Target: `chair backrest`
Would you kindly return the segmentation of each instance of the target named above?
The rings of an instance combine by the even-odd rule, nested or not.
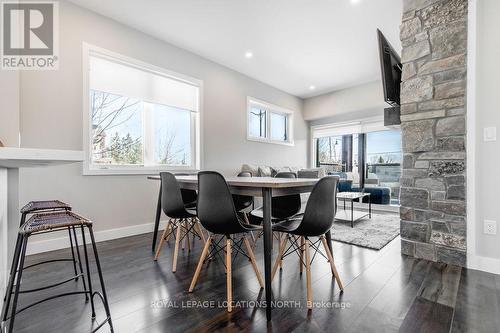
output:
[[[162,188],[161,203],[162,209],[166,215],[172,218],[183,218],[188,215],[186,211],[180,188],[175,175],[169,172],[160,172],[161,182],[161,190]]]
[[[195,202],[196,204],[197,197],[197,193],[195,190],[185,189],[181,189],[181,193],[183,201],[185,205],[190,205],[190,204],[194,206]],[[176,176],[188,176],[193,174],[183,173],[176,173]]]
[[[203,171],[198,174],[198,192],[197,211],[198,217],[202,225],[210,232],[217,234],[223,234],[228,235],[245,231],[240,224],[229,187],[224,178],[221,174],[213,171]]]
[[[252,177],[252,173],[247,171],[243,171],[237,174],[239,175],[236,176],[241,177]]]
[[[290,195],[272,198],[272,217],[275,218],[283,219],[291,217],[299,212],[301,208],[301,198],[300,194],[293,194],[295,195]],[[275,178],[296,178],[296,174],[293,172],[280,172],[275,175]]]
[[[339,176],[328,176],[322,178],[317,182],[312,191],[308,200],[303,218],[298,228],[294,233],[310,237],[319,236],[326,233],[331,227],[334,220],[336,209],[336,202],[337,184],[339,180]]]
[[[249,207],[253,204],[253,198],[252,196],[238,195],[233,195],[233,199],[236,211],[240,211]],[[236,176],[241,177],[252,177],[252,173],[245,171],[241,172]]]

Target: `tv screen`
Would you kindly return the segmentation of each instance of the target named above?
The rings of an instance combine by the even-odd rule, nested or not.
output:
[[[401,60],[399,56],[384,36],[381,31],[377,29],[379,48],[382,78],[384,93],[384,98],[387,103],[394,107],[400,105],[400,89],[402,69]]]

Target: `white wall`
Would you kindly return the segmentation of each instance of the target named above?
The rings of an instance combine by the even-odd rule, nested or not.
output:
[[[305,100],[303,109],[304,119],[311,121],[324,118],[336,118],[342,115],[349,115],[355,113],[369,114],[370,116],[377,115],[383,115],[383,109],[389,106],[384,101],[382,84],[380,80],[374,82],[368,83],[345,89],[336,91],[311,98]]]
[[[0,70],[0,89],[1,93],[0,104],[0,141],[2,141],[5,146],[12,147],[19,147],[19,99],[20,77],[19,71],[12,71]]]
[[[500,223],[500,205],[498,199],[498,195],[500,188],[500,175],[499,171],[500,161],[500,142],[483,142],[483,128],[493,126],[500,127],[500,107],[498,78],[500,77],[500,40],[497,35],[500,30],[500,2],[496,0],[479,0],[477,4],[477,56],[476,61],[477,65],[476,80],[476,158],[474,162],[476,170],[476,213],[475,226],[477,255],[500,259],[500,224],[497,235],[484,235],[483,230],[483,219],[495,220]]]
[[[302,100],[222,66],[120,24],[114,21],[66,2],[60,2],[60,62],[58,71],[26,71],[21,73],[20,123],[23,147],[70,149],[82,150],[82,41],[196,78],[204,81],[203,104],[204,120],[203,129],[204,169],[215,169],[227,174],[235,174],[242,163],[251,163],[281,166],[285,165],[306,166],[308,154],[308,127],[301,114]],[[50,168],[22,170],[20,176],[21,187],[20,192],[21,204],[29,200],[59,198],[69,202],[81,213],[95,221],[95,229],[99,231],[150,223],[154,220],[158,183],[146,180],[146,176],[82,176],[82,164]],[[248,95],[295,111],[294,147],[246,141],[246,99]]]

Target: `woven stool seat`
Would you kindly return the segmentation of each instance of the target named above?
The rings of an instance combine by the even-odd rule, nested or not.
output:
[[[70,226],[92,225],[91,221],[77,214],[70,211],[63,211],[65,212],[48,213],[36,214],[31,217],[20,229],[20,233],[27,234],[59,228],[72,227]]]
[[[57,200],[48,200],[44,201],[31,201],[23,207],[20,211],[22,213],[29,213],[37,211],[46,210],[58,210],[60,209],[71,210],[71,206],[61,201]]]

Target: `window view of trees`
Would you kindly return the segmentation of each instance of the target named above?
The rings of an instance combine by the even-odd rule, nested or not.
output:
[[[258,139],[261,141],[273,143],[293,143],[293,139],[292,122],[293,122],[292,113],[277,106],[269,105],[263,105],[259,102],[250,101],[248,106],[247,115],[248,118],[247,137]]]
[[[342,166],[342,136],[328,136],[330,137],[319,138],[317,143],[318,153],[318,158],[320,165]]]
[[[162,105],[148,103],[135,99],[95,90],[91,90],[90,100],[92,127],[92,163],[100,165],[142,165],[146,164],[165,165],[191,165],[191,115],[189,111]],[[144,147],[153,146],[149,149],[155,155],[150,157],[148,162]]]
[[[125,97],[103,92],[92,90],[90,100],[92,123],[92,145],[93,149],[92,156],[93,163],[98,164],[143,164],[142,121],[143,104],[140,100]]]
[[[266,123],[267,119],[267,111],[256,107],[251,107],[249,114],[249,136],[257,138],[266,138],[266,133],[267,127]]]
[[[371,164],[397,164],[401,163],[402,154],[401,151],[401,135],[400,131],[391,130],[389,131],[380,131],[367,133],[367,139],[366,137],[367,147],[366,149],[367,153],[367,161]]]

